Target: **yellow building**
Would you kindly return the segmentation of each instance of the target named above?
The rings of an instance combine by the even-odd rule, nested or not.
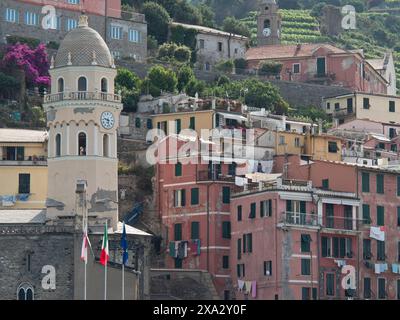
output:
[[[310,156],[313,159],[335,161],[341,161],[341,156],[342,142],[340,138],[327,135],[304,134],[293,132],[277,131],[279,132],[275,132],[275,139],[276,147],[275,145],[276,155],[293,154],[297,154]]]
[[[400,97],[387,95],[363,93],[361,92],[356,92],[354,93],[326,98],[323,100],[323,106],[328,114],[331,114],[334,119],[338,119],[340,124],[352,119],[365,119],[378,122],[389,123],[400,123]]]
[[[46,207],[47,185],[47,132],[41,131],[18,129],[0,129],[0,209],[40,209]]]
[[[152,116],[153,127],[163,130],[166,135],[178,133],[185,129],[191,129],[196,131],[199,137],[201,136],[201,129],[212,129],[214,126],[214,118],[215,110],[200,110],[198,111],[187,111],[172,113],[157,114]]]

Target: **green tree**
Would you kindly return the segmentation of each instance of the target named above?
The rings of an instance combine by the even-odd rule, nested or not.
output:
[[[170,92],[172,93],[176,91],[178,82],[176,74],[171,70],[164,67],[160,65],[158,65],[151,68],[148,73],[147,78],[149,82],[148,84],[154,93],[157,92],[159,96],[161,91]],[[157,88],[160,91],[156,91]]]
[[[168,35],[168,28],[170,20],[170,17],[168,13],[165,8],[158,4],[154,2],[147,2],[143,4],[142,13],[145,14],[148,25],[148,34],[155,37],[158,43],[163,43],[167,41]]]
[[[272,61],[267,61],[260,63],[258,73],[259,75],[274,76],[278,75],[281,73],[283,65],[280,63]]]
[[[202,25],[208,27],[212,28],[215,27],[215,14],[211,7],[205,4],[206,3],[200,3],[202,4],[198,5],[198,8],[202,16]]]
[[[194,96],[195,96],[197,92],[200,95],[198,96],[203,96],[204,93],[206,89],[206,83],[203,81],[197,80],[196,78],[192,78],[189,82],[186,87],[186,92],[188,95],[193,97]]]
[[[232,60],[225,60],[227,61],[222,61],[214,66],[219,71],[227,73],[231,73],[233,72],[234,64]]]
[[[233,17],[226,17],[223,22],[222,27],[223,31],[231,33],[241,35],[246,37],[250,37],[251,33],[248,27],[241,21]]]
[[[180,67],[177,73],[177,78],[178,82],[177,84],[177,88],[179,92],[183,91],[191,80],[196,78],[195,77],[193,70],[188,65],[184,65]]]
[[[117,75],[115,79],[115,86],[117,91],[121,90],[122,100],[124,111],[129,112],[135,112],[137,108],[137,104],[139,100],[140,95],[141,83],[142,82],[138,76],[129,70],[124,68],[118,68]]]
[[[243,58],[239,58],[234,60],[235,70],[237,74],[241,74],[245,73],[245,72],[247,68],[247,60]]]

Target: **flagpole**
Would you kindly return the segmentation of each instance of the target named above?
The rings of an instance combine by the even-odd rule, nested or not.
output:
[[[86,237],[85,242],[86,245],[88,234],[87,235],[88,230],[88,222],[86,202],[86,197],[84,200],[84,227],[85,231],[84,232],[84,236]],[[86,258],[84,268],[84,300],[87,300],[87,258],[88,260],[87,251],[87,247],[86,250]]]
[[[104,300],[107,300],[107,266],[108,262],[106,257],[105,266],[105,284],[104,289],[105,287],[104,294]],[[108,230],[107,225],[107,219],[106,222],[106,227],[105,232],[109,231]],[[108,240],[107,238],[107,244],[106,244],[108,247]],[[105,234],[104,237],[106,236]]]
[[[124,298],[124,263],[122,266],[122,300],[126,300]]]

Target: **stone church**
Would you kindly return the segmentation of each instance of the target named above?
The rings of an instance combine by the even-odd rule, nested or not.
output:
[[[122,105],[120,95],[114,93],[114,80],[117,72],[109,49],[99,33],[88,26],[88,18],[82,14],[77,28],[69,32],[61,44],[57,54],[51,61],[51,93],[46,95],[44,106],[47,115],[48,137],[48,190],[46,208],[41,210],[0,210],[0,299],[19,300],[84,299],[84,262],[80,260],[83,234],[83,220],[87,221],[89,238],[91,247],[88,252],[86,287],[88,299],[104,299],[105,279],[104,267],[99,263],[102,237],[106,221],[108,226],[110,260],[107,270],[107,299],[122,299],[122,250],[120,246],[122,223],[118,221],[118,183],[117,132]],[[126,226],[129,259],[125,271],[125,299],[149,299],[149,261],[150,235],[130,226]]]

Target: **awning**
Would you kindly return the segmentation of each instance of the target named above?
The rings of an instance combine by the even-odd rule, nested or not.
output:
[[[218,114],[222,115],[224,118],[229,119],[240,121],[247,121],[247,118],[243,116],[238,114],[234,114],[228,113],[218,112]]]

